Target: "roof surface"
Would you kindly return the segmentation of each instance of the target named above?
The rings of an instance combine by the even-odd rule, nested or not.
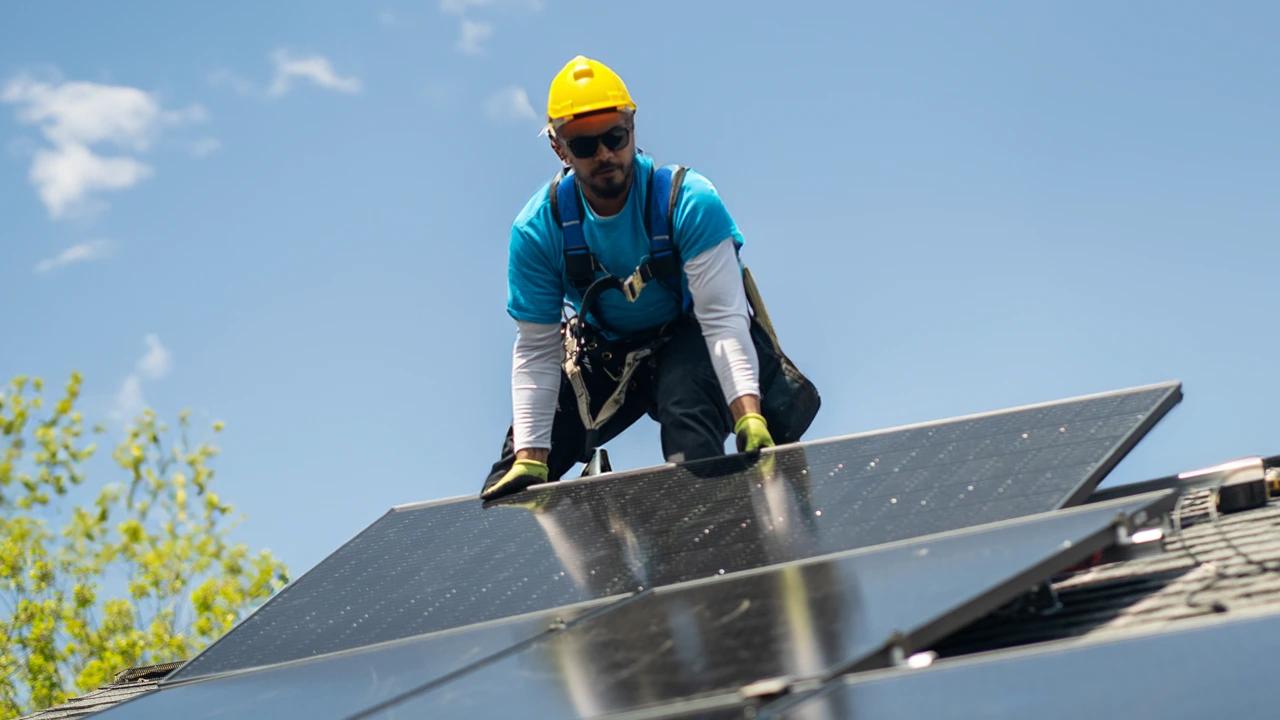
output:
[[[25,716],[22,720],[66,720],[85,717],[114,706],[155,689],[159,680],[178,667],[181,663],[168,663],[157,665],[135,668],[118,673],[112,683],[84,695],[71,699],[60,705]]]

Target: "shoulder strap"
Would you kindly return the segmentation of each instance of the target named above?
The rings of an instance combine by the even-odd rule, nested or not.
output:
[[[580,293],[584,293],[594,280],[594,272],[600,265],[587,246],[582,226],[584,211],[576,182],[571,172],[567,173],[562,169],[552,181],[549,191],[549,199],[554,220],[561,227],[563,239],[563,250],[566,272],[570,281]]]
[[[683,308],[688,309],[691,299],[683,295],[681,281],[682,263],[679,251],[674,242],[674,213],[686,168],[679,165],[656,167],[650,177],[646,217],[646,227],[650,237],[650,258],[648,262],[649,274],[682,298]]]

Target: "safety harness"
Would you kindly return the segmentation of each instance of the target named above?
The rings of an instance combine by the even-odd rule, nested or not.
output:
[[[647,284],[656,281],[681,299],[681,318],[690,310],[693,301],[682,288],[682,260],[673,239],[674,213],[686,168],[677,164],[654,168],[649,177],[644,222],[651,243],[648,258],[625,280],[613,276],[602,266],[587,245],[583,228],[585,209],[573,171],[562,169],[549,185],[549,201],[554,220],[561,227],[566,275],[582,298],[579,312],[565,320],[563,369],[573,388],[587,438],[583,454],[589,455],[595,448],[599,431],[625,403],[627,390],[636,371],[666,341],[669,322],[644,338],[634,347],[624,342],[617,349],[627,348],[620,359],[611,347],[603,347],[603,332],[585,319],[599,296],[608,289],[616,289],[630,302],[635,302]],[[593,368],[597,366],[618,384],[596,413],[583,377],[584,367]],[[604,277],[596,278],[597,271],[605,272]]]
[[[621,284],[623,293],[630,302],[634,302],[646,284],[656,279],[682,299],[683,309],[688,310],[691,301],[682,292],[680,255],[672,237],[674,213],[686,168],[678,165],[656,167],[649,175],[646,211],[644,215],[645,228],[650,240],[650,256]],[[595,280],[595,272],[604,270],[587,245],[582,225],[585,211],[574,173],[562,169],[552,181],[549,192],[552,215],[561,227],[566,271],[570,281],[585,300],[585,292]]]

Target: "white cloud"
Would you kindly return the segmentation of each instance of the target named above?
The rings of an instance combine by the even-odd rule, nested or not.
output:
[[[377,18],[380,25],[387,28],[392,28],[403,24],[403,20],[393,11],[388,9],[383,9],[378,13]]]
[[[522,88],[512,86],[500,90],[489,96],[484,105],[484,111],[491,119],[502,122],[516,122],[537,119],[537,115],[531,104],[526,91]]]
[[[150,333],[143,337],[148,348],[147,352],[138,360],[135,372],[126,377],[118,391],[114,407],[110,413],[111,418],[119,422],[127,422],[135,418],[147,405],[143,390],[143,379],[158,380],[167,375],[172,370],[172,356],[169,350],[162,345],[157,335]]]
[[[169,373],[172,367],[172,356],[169,350],[162,345],[157,335],[151,333],[144,336],[144,341],[148,347],[148,352],[137,362],[137,370],[150,379],[160,379]]]
[[[114,248],[110,242],[102,239],[98,239],[76,245],[66,249],[53,258],[45,259],[36,265],[35,272],[43,274],[63,266],[79,262],[85,262],[108,257]]]
[[[198,158],[202,158],[220,150],[222,146],[221,142],[216,138],[212,137],[207,137],[196,141],[190,145],[190,150],[192,155]]]
[[[494,31],[494,26],[489,23],[470,20],[465,18],[461,20],[459,38],[456,48],[464,54],[477,55],[483,53],[482,42],[492,36]]]
[[[459,39],[455,47],[462,53],[472,55],[483,54],[481,43],[493,35],[495,27],[492,23],[469,19],[466,15],[470,10],[487,6],[500,6],[522,5],[534,12],[541,11],[543,7],[541,0],[439,0],[439,9],[442,14],[460,16]]]
[[[209,73],[205,80],[211,87],[220,88],[227,88],[240,95],[253,95],[256,91],[256,86],[252,81],[238,76],[226,69],[218,69]]]
[[[81,201],[90,192],[101,190],[119,190],[129,188],[153,174],[153,168],[130,157],[107,158],[97,155],[82,145],[67,145],[54,150],[41,150],[37,152],[28,176],[53,219],[60,219],[66,215],[70,206]]]
[[[110,413],[111,418],[119,422],[129,422],[138,416],[146,406],[147,403],[142,391],[141,380],[136,374],[131,374],[125,378],[117,394],[114,407]]]
[[[85,145],[108,141],[136,150],[146,149],[158,128],[161,111],[158,103],[153,96],[134,87],[111,86],[88,82],[68,82],[56,86],[23,76],[8,82],[0,96],[5,102],[20,104],[17,115],[20,122],[40,125],[44,135],[55,145]]]
[[[0,94],[0,102],[17,105],[16,116],[19,122],[37,126],[52,148],[39,149],[33,155],[29,178],[53,219],[63,218],[72,206],[96,191],[125,189],[152,175],[153,168],[132,157],[103,157],[89,148],[94,145],[108,143],[135,153],[147,150],[166,126],[202,122],[208,119],[208,112],[199,104],[177,110],[164,110],[155,95],[133,87],[74,81],[58,84],[38,81],[22,74],[7,82]]]
[[[287,94],[294,78],[305,78],[319,86],[346,93],[358,93],[361,89],[361,81],[355,77],[341,77],[337,75],[329,61],[322,56],[314,55],[303,57],[295,57],[285,50],[279,49],[272,53],[271,59],[275,67],[275,77],[268,91],[269,95],[277,97]]]

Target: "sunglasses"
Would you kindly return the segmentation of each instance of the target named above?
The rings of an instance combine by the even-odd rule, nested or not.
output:
[[[579,159],[587,159],[595,156],[599,144],[603,144],[608,151],[615,151],[623,147],[630,141],[630,131],[627,127],[619,126],[598,135],[580,136],[564,141],[571,153]]]

